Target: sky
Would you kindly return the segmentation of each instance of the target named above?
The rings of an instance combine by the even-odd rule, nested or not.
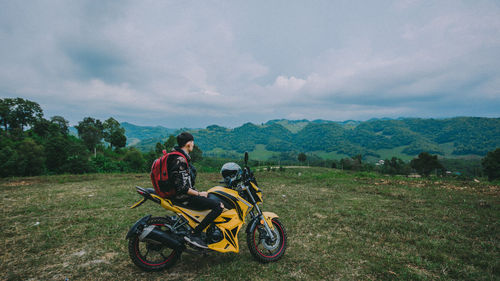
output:
[[[235,127],[247,122],[260,123],[273,119],[320,119],[340,121],[406,117],[443,118],[463,116],[500,117],[500,0],[455,0],[343,1],[335,0],[315,1],[238,1],[84,1],[76,0],[26,1],[0,0],[0,98],[21,97],[41,104],[46,118],[56,115],[64,116],[73,125],[89,116],[103,120],[112,117],[121,122],[153,126],[200,128],[215,124],[228,127]]]

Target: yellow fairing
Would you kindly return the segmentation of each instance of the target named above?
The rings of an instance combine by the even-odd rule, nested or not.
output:
[[[132,206],[129,208],[133,209],[139,206],[145,202],[146,200],[144,197],[143,199],[137,202]]]
[[[161,206],[166,209],[171,211],[179,215],[182,215],[186,220],[187,218],[188,224],[193,228],[197,226],[210,211],[211,210],[206,210],[200,211],[183,208],[179,206],[175,205],[168,199],[159,197],[160,196],[153,195],[152,196],[160,199],[161,201]]]
[[[224,239],[216,243],[208,245],[209,248],[220,252],[239,252],[238,234],[242,226],[249,211],[251,210],[252,204],[240,197],[237,191],[223,187],[218,186],[211,188],[208,192],[216,194],[223,197],[234,204],[235,204],[236,208],[229,210],[225,209],[223,213],[214,221],[223,233]]]
[[[232,202],[236,205],[236,210],[241,219],[244,220],[248,213],[251,209],[253,207],[252,204],[245,200],[241,197],[240,196],[237,191],[228,188],[217,186],[208,190],[209,193],[214,193],[225,198],[226,199]]]
[[[236,208],[229,210],[225,208],[220,216],[219,216],[213,221],[220,229],[223,233],[224,238],[219,242],[208,245],[208,248],[220,252],[239,252],[239,245],[237,236],[241,228],[245,221],[245,219],[252,207],[252,204],[240,197],[237,191],[223,187],[218,186],[212,188],[207,192],[214,193],[225,198],[235,204]],[[156,195],[151,195],[154,197],[159,199],[162,207],[184,217],[192,228],[196,227],[211,210],[198,211],[185,208],[175,205],[168,199],[162,198]]]
[[[254,190],[255,190],[259,200],[256,201],[258,201],[263,202],[262,193],[260,189],[252,182],[250,182],[251,185]]]
[[[242,225],[243,225],[244,221],[239,219],[238,215],[235,209],[226,210],[214,221],[216,225],[220,228],[223,233],[224,238],[220,241],[216,243],[208,245],[208,248],[220,252],[239,252],[239,245],[237,236]]]

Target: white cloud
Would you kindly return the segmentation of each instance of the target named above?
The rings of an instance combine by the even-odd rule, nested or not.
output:
[[[204,126],[218,121],[228,125],[248,121],[258,122],[273,118],[293,117],[315,119],[357,119],[388,116],[419,116],[416,104],[437,109],[440,102],[455,101],[455,108],[435,111],[436,117],[458,115],[461,107],[468,108],[466,100],[473,95],[478,105],[474,115],[493,114],[493,105],[500,105],[498,87],[500,79],[500,6],[494,1],[469,2],[463,1],[441,1],[430,6],[423,0],[372,2],[361,9],[355,4],[324,1],[309,3],[278,3],[254,2],[243,5],[218,1],[198,2],[181,2],[133,1],[101,5],[91,1],[26,2],[2,2],[0,16],[0,96],[20,96],[40,102],[48,115],[62,115],[74,122],[86,115],[113,115],[122,121],[161,124],[166,120],[178,120],[180,126]],[[433,112],[421,110],[420,114],[433,116]]]
[[[295,92],[299,90],[305,85],[306,81],[306,80],[298,78],[293,77],[293,76],[289,78],[284,76],[278,76],[275,81],[274,85],[273,86],[277,88],[282,90],[287,91]]]

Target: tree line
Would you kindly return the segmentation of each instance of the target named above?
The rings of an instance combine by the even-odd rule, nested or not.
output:
[[[362,154],[358,154],[351,157],[346,157],[339,160],[324,160],[313,154],[307,155],[304,153],[298,153],[297,160],[302,163],[306,162],[306,158],[313,158],[307,163],[313,166],[319,166],[335,168],[344,170],[363,171],[374,171],[382,174],[395,175],[409,175],[413,173],[428,177],[432,174],[439,176],[450,176],[462,179],[468,179],[485,176],[491,181],[500,179],[500,147],[495,150],[489,152],[483,159],[479,160],[449,159],[438,159],[438,155],[433,155],[428,152],[422,152],[415,158],[408,162],[396,157],[389,159],[382,160],[375,164],[364,162]]]
[[[71,135],[69,129],[69,122],[63,116],[53,116],[48,119],[44,118],[43,110],[38,103],[20,98],[5,98],[0,100],[0,176],[32,176],[46,174],[52,174],[69,173],[73,174],[101,172],[142,172],[148,170],[147,163],[153,161],[156,157],[156,153],[144,154],[133,148],[125,148],[126,142],[125,131],[114,118],[109,118],[104,121],[90,117],[86,117],[75,126],[78,132],[78,137]]]
[[[148,172],[153,161],[161,155],[163,150],[170,151],[176,144],[176,138],[171,134],[164,143],[157,142],[153,151],[142,152],[134,148],[126,148],[125,130],[118,121],[111,117],[103,121],[90,117],[86,117],[76,125],[78,137],[70,134],[68,121],[63,116],[55,116],[45,119],[42,109],[38,103],[20,98],[0,98],[0,176],[33,176],[43,174],[113,172]],[[397,158],[385,159],[381,165],[375,165],[363,162],[363,157],[361,153],[340,160],[324,159],[311,153],[307,154],[294,152],[278,140],[274,140],[283,151],[262,164],[266,165],[306,163],[313,166],[319,166],[350,170],[367,171],[378,171],[385,174],[409,174],[412,170],[427,177],[433,172],[442,173],[446,170],[437,157],[424,151],[409,163]],[[500,178],[500,148],[488,153],[481,163],[481,167],[474,170],[486,174],[491,181]],[[196,145],[191,155],[193,161],[198,163],[202,171],[216,171],[226,160],[204,157],[201,149]],[[247,136],[234,139],[226,137],[225,141],[232,143],[248,139],[248,134],[258,134],[258,128],[250,124],[245,124],[241,130]],[[268,135],[272,135],[274,129],[279,131],[280,135],[286,134],[283,127],[268,127]],[[208,131],[228,131],[222,127],[211,126]],[[210,141],[220,141],[220,137],[215,137]],[[311,137],[303,140],[311,141]]]
[[[432,175],[453,177],[464,180],[469,180],[475,178],[486,176],[491,181],[500,179],[500,148],[490,152],[482,159],[439,159],[438,155],[434,155],[428,152],[422,152],[416,157],[408,162],[396,157],[379,161],[378,163],[373,163],[365,162],[364,155],[359,154],[349,157],[344,157],[339,160],[331,159],[324,159],[312,153],[296,152],[283,152],[278,155],[272,156],[266,165],[294,165],[298,164],[311,166],[324,167],[353,171],[376,172],[386,175],[406,175],[417,174],[421,176],[428,177]]]

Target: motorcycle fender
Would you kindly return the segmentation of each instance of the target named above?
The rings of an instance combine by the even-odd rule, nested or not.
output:
[[[140,219],[131,227],[126,236],[126,239],[128,239],[132,237],[134,235],[138,234],[138,230],[139,226],[143,225],[143,226],[147,224],[152,215],[146,215],[146,216]]]
[[[272,223],[272,219],[274,218],[278,218],[278,215],[272,212],[263,212],[263,215],[266,221],[272,230],[274,230],[274,227]],[[249,223],[247,226],[246,230],[247,234],[251,233],[258,223],[259,225],[260,223],[258,216],[251,221]]]
[[[278,215],[272,212],[263,212],[264,219],[265,219],[268,225],[271,229],[272,230],[274,230],[274,227],[272,221],[273,218],[278,218]]]

